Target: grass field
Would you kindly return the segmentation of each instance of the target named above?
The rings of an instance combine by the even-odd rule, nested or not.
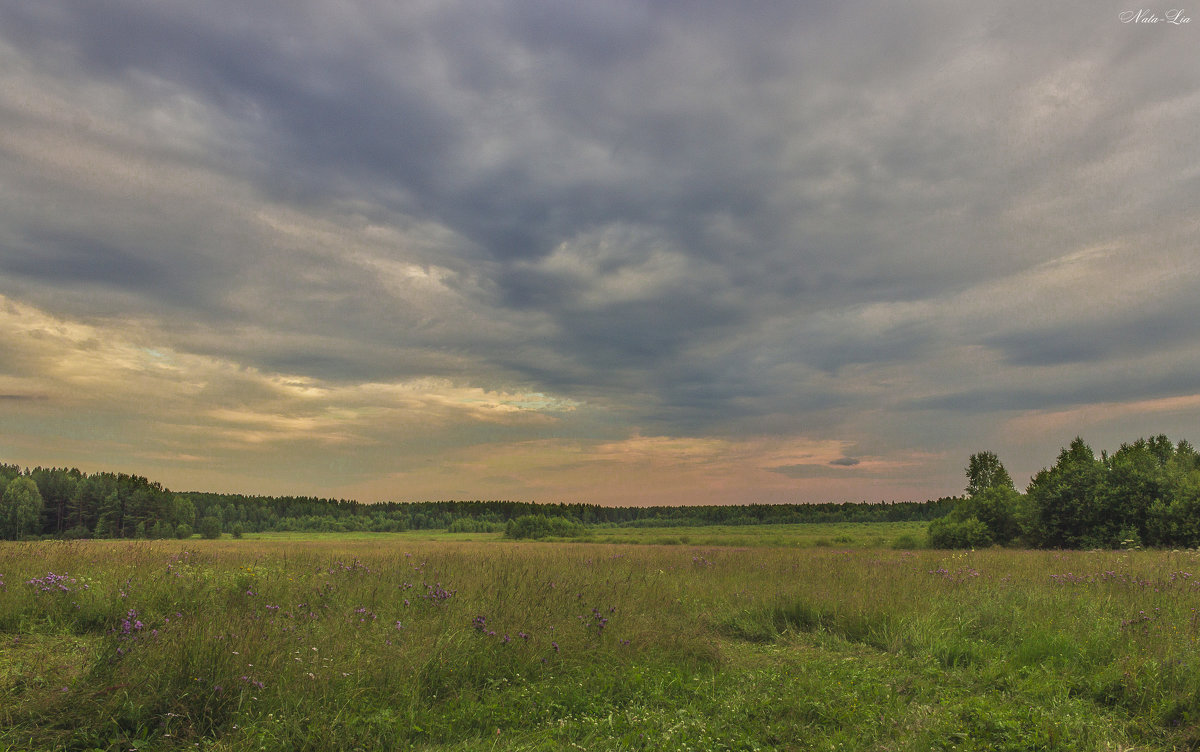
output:
[[[911,546],[924,539],[928,522],[872,522],[868,523],[813,523],[782,525],[709,526],[693,527],[590,527],[585,537],[570,540],[576,542],[639,545],[756,546],[785,547],[867,547],[884,548],[907,542]],[[404,542],[431,541],[448,542],[504,541],[503,533],[450,533],[443,530],[416,530],[397,533],[352,532],[348,533],[320,533],[291,532],[247,534],[246,540],[269,541],[343,541]]]
[[[1164,750],[1200,748],[1200,590],[1197,552],[908,551],[870,546],[877,533],[864,527],[823,535],[806,545],[711,545],[751,531],[641,529],[631,534],[679,540],[677,545],[468,541],[412,534],[171,542],[6,543],[0,547],[0,750],[94,749],[317,750],[661,750],[845,749],[852,750]]]
[[[802,547],[819,546],[858,547],[888,547],[903,539],[911,541],[910,546],[924,539],[928,522],[881,522],[877,523],[849,523],[683,527],[657,528],[596,528],[589,530],[588,541],[618,544]]]

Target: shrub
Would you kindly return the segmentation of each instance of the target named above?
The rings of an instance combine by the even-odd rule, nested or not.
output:
[[[577,537],[583,534],[586,530],[584,526],[560,516],[547,516],[539,514],[537,515],[525,515],[509,521],[505,529],[505,537],[518,539],[523,538],[538,539],[548,537]]]
[[[972,516],[965,520],[959,521],[943,518],[931,522],[928,530],[929,546],[933,548],[951,549],[988,547],[994,542],[988,527],[976,517]]]
[[[497,532],[505,529],[505,526],[500,523],[479,520],[469,517],[461,517],[452,521],[448,527],[448,532],[455,533],[476,533]]]
[[[175,534],[178,539],[186,539],[191,537],[193,533],[191,526],[185,523],[180,523],[175,530]]]
[[[219,519],[214,516],[206,516],[199,521],[198,531],[203,538],[210,539],[216,539],[221,537],[221,524]]]

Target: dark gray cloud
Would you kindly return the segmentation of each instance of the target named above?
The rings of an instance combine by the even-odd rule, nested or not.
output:
[[[824,464],[800,464],[771,467],[770,471],[790,478],[801,479],[826,478],[840,478],[853,477],[858,474],[852,468],[859,463],[855,461],[848,463],[835,460]]]
[[[1196,343],[1196,322],[1200,307],[1195,301],[1180,300],[1169,310],[1158,310],[1141,313],[1117,311],[1103,319],[1073,322],[1069,325],[1045,326],[1029,330],[1005,332],[984,340],[985,344],[998,349],[1010,363],[1020,366],[1051,366],[1076,363],[1085,364],[1155,352],[1178,346],[1190,346]]]
[[[1198,393],[1193,360],[1187,366],[1164,369],[1161,373],[1148,365],[1118,368],[1106,373],[1086,374],[1072,378],[1029,379],[1019,386],[998,385],[952,392],[907,402],[903,407],[922,410],[944,410],[969,414],[1061,409],[1090,404],[1167,398],[1179,395],[1192,395]]]
[[[22,247],[0,250],[0,267],[5,273],[60,283],[82,282],[128,289],[148,290],[162,285],[170,273],[161,262],[139,257],[122,249],[89,237],[46,234],[29,235]]]

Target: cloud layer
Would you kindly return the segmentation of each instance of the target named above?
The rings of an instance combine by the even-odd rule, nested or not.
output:
[[[49,1],[0,5],[0,299],[0,460],[131,469],[178,487],[349,495],[371,500],[457,497],[655,503],[923,498],[958,491],[967,454],[993,448],[1018,476],[1036,471],[1078,432],[1102,447],[1150,432],[1197,438],[1200,290],[1200,148],[1190,136],[1200,115],[1199,27],[1125,25],[1116,6],[1011,4],[990,9],[854,1],[829,9],[770,3],[293,2]]]

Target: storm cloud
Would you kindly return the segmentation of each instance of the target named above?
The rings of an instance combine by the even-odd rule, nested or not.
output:
[[[825,8],[802,3],[275,2],[101,0],[84,3],[0,3],[0,294],[7,355],[0,367],[0,460],[136,470],[173,486],[351,495],[372,499],[511,497],[612,503],[922,498],[957,492],[965,445],[996,450],[1018,477],[1035,471],[1076,434],[1128,438],[1195,425],[1200,347],[1196,302],[1200,147],[1190,136],[1200,115],[1199,26],[1123,24],[1118,5],[1010,3],[988,8],[855,1]],[[1172,405],[1140,414],[1120,405]]]

